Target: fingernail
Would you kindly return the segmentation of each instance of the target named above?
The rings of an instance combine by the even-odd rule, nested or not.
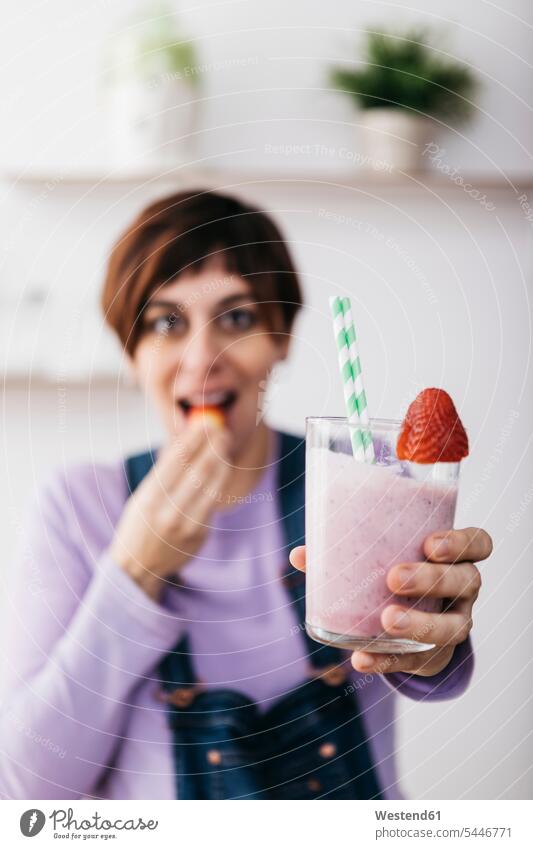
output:
[[[404,566],[399,569],[400,585],[402,589],[409,588],[415,585],[415,571],[410,567]]]
[[[365,655],[363,658],[357,660],[357,668],[363,670],[367,670],[374,666],[374,659]]]
[[[410,617],[408,613],[404,612],[400,612],[393,615],[391,622],[392,626],[393,627],[399,630],[404,630],[408,628],[410,624]]]
[[[449,555],[450,549],[448,538],[445,536],[441,537],[434,537],[434,543],[436,542],[433,547],[433,556],[442,559]]]

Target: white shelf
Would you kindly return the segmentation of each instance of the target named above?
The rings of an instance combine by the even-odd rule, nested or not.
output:
[[[9,170],[2,174],[1,179],[15,187],[52,185],[56,188],[63,187],[110,188],[124,186],[168,185],[195,184],[214,188],[266,183],[295,184],[312,188],[332,186],[378,190],[463,191],[462,187],[452,179],[430,170],[422,171],[389,173],[356,168],[344,171],[271,171],[204,168],[182,164],[166,170],[153,168],[124,171],[108,168],[66,170],[28,169],[19,171]],[[508,191],[519,193],[533,189],[533,174],[512,175],[508,177],[501,175],[474,174],[459,174],[464,182],[469,183],[479,191]]]
[[[282,170],[266,172],[193,166],[187,164],[165,171],[154,169],[120,171],[103,168],[66,170],[30,169],[21,172],[7,171],[0,178],[9,182],[11,192],[19,187],[40,192],[52,185],[55,190],[93,191],[143,188],[157,185],[171,191],[177,188],[193,186],[233,190],[246,189],[266,183],[297,187],[303,191],[359,190],[378,197],[384,193],[393,192],[430,200],[445,194],[449,203],[448,192],[459,202],[472,202],[462,187],[446,176],[430,171],[394,174],[353,169],[340,172],[323,171],[291,172]],[[65,339],[65,323],[60,309],[54,311],[51,336],[42,356],[36,356],[32,322],[27,320],[27,312],[20,313],[17,328],[12,327],[14,306],[3,301],[0,312],[0,361],[4,368],[4,380],[9,385],[32,383],[57,386],[58,382],[73,385],[93,383],[127,383],[127,378],[121,372],[119,351],[113,349],[109,339],[103,340],[94,356],[93,340],[100,331],[101,320],[97,315],[89,316],[75,332],[79,353],[67,357],[61,349]],[[509,177],[473,175],[461,177],[489,199],[498,192],[502,203],[516,205],[516,197],[523,192],[533,192],[533,175]],[[30,303],[27,309],[34,309],[38,319],[42,305]]]
[[[76,315],[71,304],[62,310],[59,303],[50,302],[43,321],[41,312],[44,308],[42,303],[18,305],[5,300],[0,303],[0,364],[3,380],[7,385],[24,382],[49,384],[55,387],[103,382],[128,383],[128,375],[123,363],[120,347],[109,331],[102,332],[102,321],[97,312],[88,310],[80,316]],[[36,338],[34,329],[41,324],[41,330]]]

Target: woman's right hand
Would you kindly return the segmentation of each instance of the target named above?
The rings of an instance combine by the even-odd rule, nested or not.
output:
[[[220,493],[231,472],[229,456],[229,433],[200,416],[191,422],[184,434],[172,444],[162,448],[155,464],[128,500],[117,526],[109,552],[112,558],[155,600],[159,598],[165,579],[180,569],[199,549],[207,536],[209,518],[220,499]]]

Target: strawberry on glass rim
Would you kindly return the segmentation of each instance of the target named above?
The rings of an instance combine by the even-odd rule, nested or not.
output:
[[[397,459],[423,464],[431,464],[439,462],[459,462],[469,454],[468,437],[452,400],[448,393],[438,388],[427,388],[422,391],[410,405],[404,418],[397,444]]]

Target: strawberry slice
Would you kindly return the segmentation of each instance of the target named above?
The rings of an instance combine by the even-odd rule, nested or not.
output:
[[[401,460],[407,460],[423,464],[442,462],[458,462],[469,454],[468,438],[451,397],[444,390],[436,388],[427,388],[418,395],[408,408],[397,443],[397,457]]]
[[[206,406],[202,407],[191,407],[188,416],[189,421],[197,418],[208,419],[218,426],[223,428],[225,425],[225,420],[223,411],[218,406]]]

